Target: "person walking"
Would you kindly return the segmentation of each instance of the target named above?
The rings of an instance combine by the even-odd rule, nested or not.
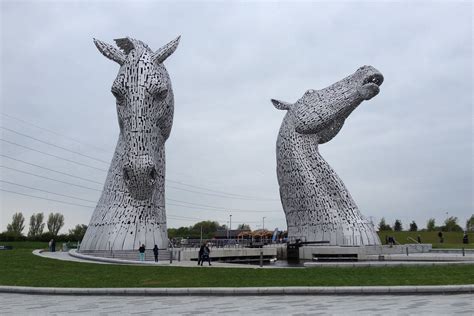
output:
[[[439,242],[442,243],[444,242],[443,234],[442,231],[439,231],[438,235],[439,239]]]
[[[155,262],[158,262],[158,258],[159,250],[156,244],[155,245],[153,249],[154,256],[155,258]]]
[[[203,244],[202,244],[199,250],[198,255],[198,265],[203,264],[201,264],[204,251],[204,249],[205,245]]]
[[[207,244],[206,244],[203,249],[203,252],[201,260],[201,266],[202,266],[204,261],[208,261],[209,265],[210,266],[211,266],[210,255],[210,250]]]
[[[142,245],[139,249],[139,257],[140,261],[144,261],[145,259],[145,246],[143,243]]]

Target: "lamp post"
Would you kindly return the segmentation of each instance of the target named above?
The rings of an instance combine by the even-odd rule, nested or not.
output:
[[[265,233],[265,225],[264,227],[265,219],[267,217],[263,217],[262,220],[262,236],[263,240],[267,239],[263,236],[266,236],[264,235]]]
[[[200,227],[200,245],[202,245],[203,233],[202,224]]]
[[[229,217],[230,215],[229,228],[229,237],[231,240],[232,236],[231,234],[232,228],[232,216],[230,213]]]

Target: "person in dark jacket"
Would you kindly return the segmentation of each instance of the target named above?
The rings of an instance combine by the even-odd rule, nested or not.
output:
[[[211,266],[210,255],[210,250],[208,246],[209,245],[205,245],[203,249],[203,252],[201,258],[201,266],[202,266],[204,261],[208,261],[209,265],[210,266]]]
[[[139,249],[139,255],[140,261],[144,261],[145,259],[145,246],[143,243],[142,245]]]
[[[439,242],[442,243],[444,242],[443,234],[442,231],[439,231],[438,235],[439,239]]]
[[[202,244],[199,251],[198,256],[198,265],[200,265],[202,261],[202,257],[204,252],[205,245],[203,244]]]
[[[159,250],[156,244],[155,245],[153,249],[154,256],[155,258],[155,262],[158,262],[158,258]]]
[[[469,244],[469,238],[467,232],[464,232],[463,240],[463,244]]]

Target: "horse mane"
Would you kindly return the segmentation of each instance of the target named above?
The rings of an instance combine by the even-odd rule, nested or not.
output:
[[[140,56],[146,51],[152,52],[150,48],[146,44],[139,40],[138,40],[128,37],[125,38],[115,39],[116,45],[127,55],[133,50],[137,50],[137,56]]]

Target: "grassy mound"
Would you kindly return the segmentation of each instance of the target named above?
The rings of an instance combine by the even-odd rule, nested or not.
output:
[[[383,244],[385,244],[385,240],[386,236],[391,236],[395,238],[397,242],[401,244],[405,244],[414,243],[413,240],[416,240],[419,235],[422,243],[429,243],[433,245],[433,248],[467,248],[474,248],[474,233],[468,233],[470,244],[462,244],[463,236],[463,232],[443,232],[444,243],[439,243],[438,231],[427,232],[429,231],[420,232],[400,231],[402,232],[386,231],[381,232],[377,232]]]

